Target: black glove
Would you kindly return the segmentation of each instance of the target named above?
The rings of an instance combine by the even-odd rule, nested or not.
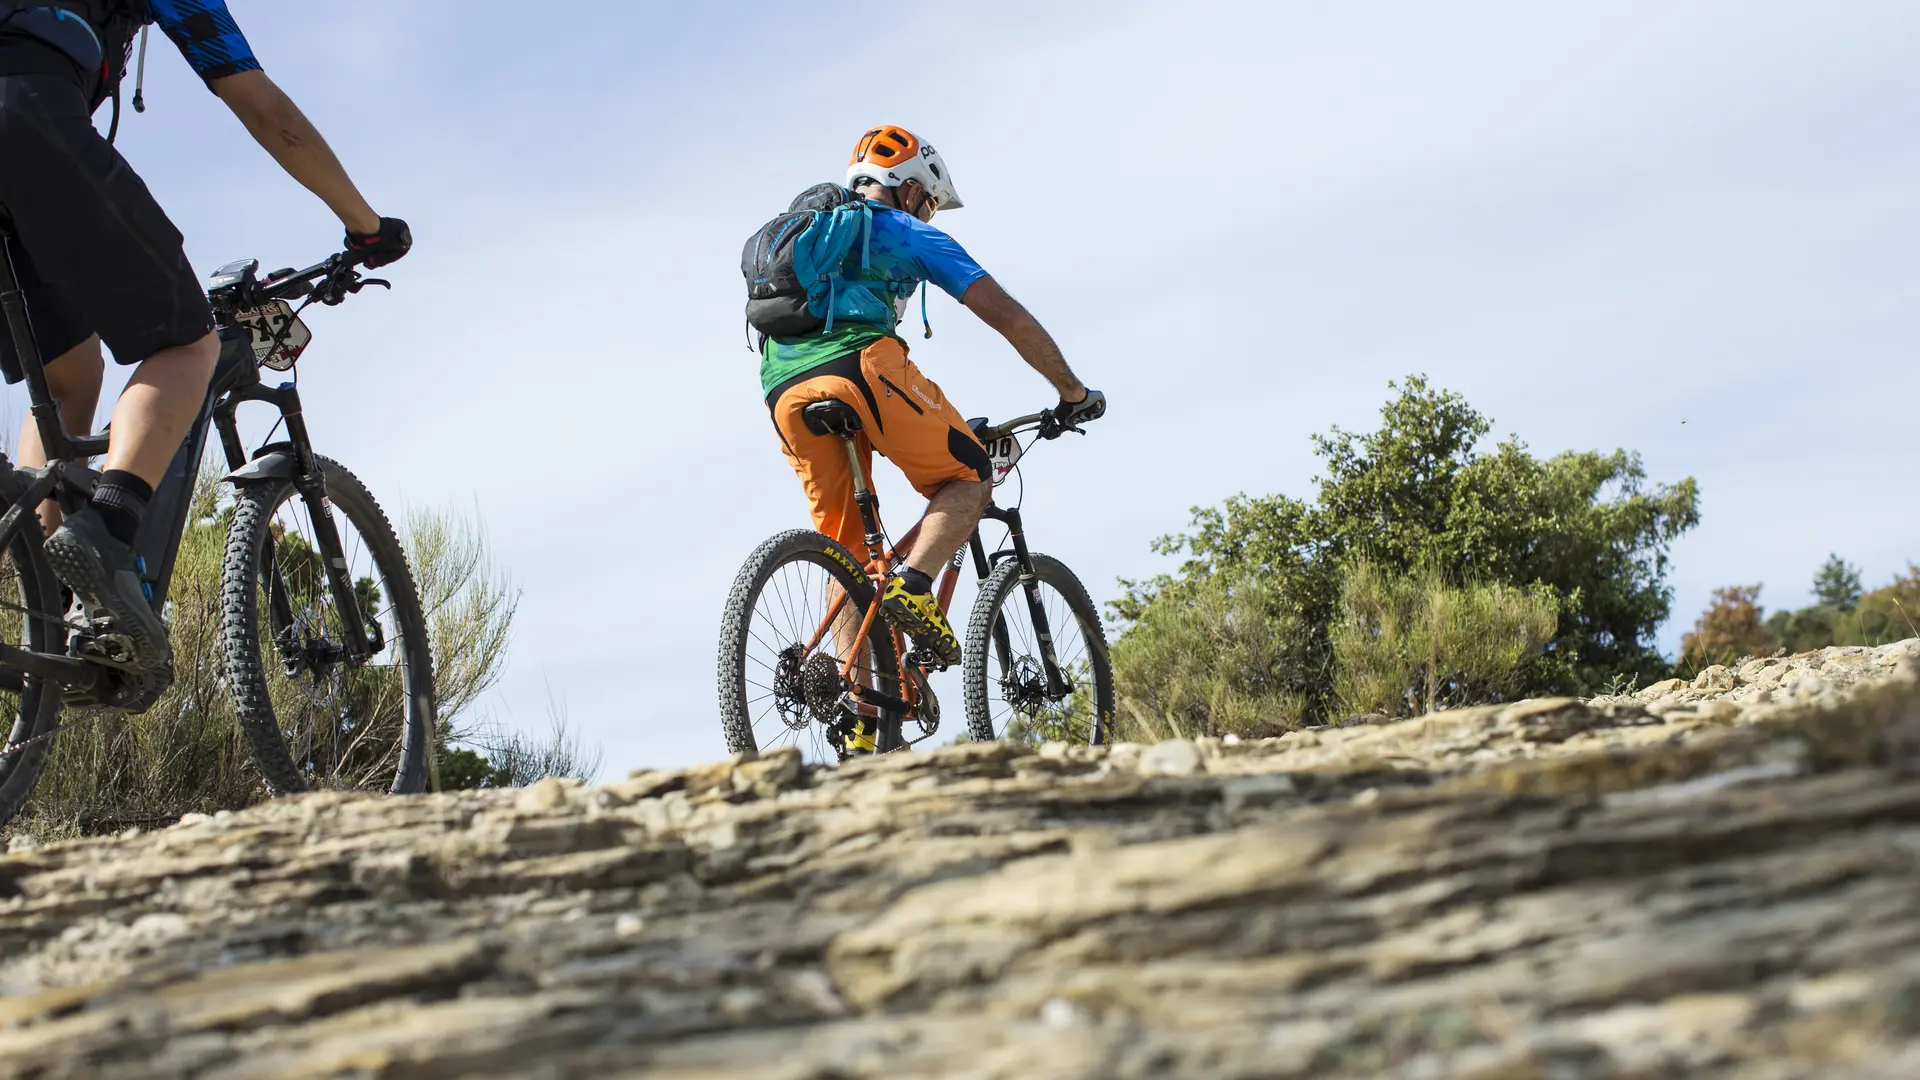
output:
[[[408,253],[413,243],[408,225],[402,219],[382,217],[379,232],[371,234],[357,234],[350,231],[345,236],[345,250],[355,257],[355,261],[369,268],[378,268],[397,261]]]
[[[1085,397],[1076,403],[1063,400],[1053,409],[1046,411],[1041,430],[1042,437],[1051,439],[1090,420],[1097,419],[1104,414],[1106,407],[1106,396],[1100,391],[1089,389]]]

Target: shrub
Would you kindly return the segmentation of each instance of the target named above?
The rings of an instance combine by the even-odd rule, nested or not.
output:
[[[1185,592],[1182,603],[1159,603],[1147,610],[1113,654],[1120,738],[1144,741],[1177,736],[1236,734],[1254,737],[1275,734],[1295,726],[1305,710],[1306,687],[1316,681],[1318,659],[1293,652],[1301,635],[1269,586],[1250,580],[1234,585],[1214,577]]]
[[[175,683],[154,707],[140,716],[86,714],[69,709],[33,796],[9,830],[42,836],[100,832],[170,822],[183,813],[238,809],[266,796],[237,724],[226,682],[220,592],[229,510],[211,465],[202,474],[170,587],[168,620],[175,656]],[[427,612],[439,694],[438,732],[443,743],[467,733],[467,715],[476,697],[499,678],[517,597],[508,579],[493,566],[478,521],[452,514],[427,513],[411,517],[403,536]],[[353,699],[357,734],[398,728],[398,697],[379,682],[398,673],[368,669]],[[282,550],[292,566],[298,553]]]
[[[1450,705],[1507,700],[1522,691],[1529,663],[1555,635],[1558,602],[1543,585],[1525,589],[1499,583],[1453,585],[1438,568],[1425,567],[1409,575],[1393,575],[1363,560],[1347,569],[1341,591],[1341,611],[1331,630],[1336,700],[1347,714],[1380,713],[1395,717],[1433,711]]]

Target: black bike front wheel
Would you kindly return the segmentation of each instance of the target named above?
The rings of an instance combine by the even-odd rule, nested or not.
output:
[[[1034,581],[1022,582],[1017,559],[1002,559],[981,585],[969,620],[963,672],[969,734],[976,740],[1042,741],[1100,744],[1111,740],[1114,703],[1113,680],[1104,630],[1089,595],[1075,575],[1062,562],[1045,555],[1033,555]]]
[[[834,764],[857,751],[846,736],[856,722],[858,704],[851,695],[856,683],[896,698],[901,697],[893,636],[876,614],[865,651],[854,660],[851,682],[846,676],[846,659],[856,653],[860,616],[874,600],[873,584],[842,544],[818,532],[794,529],[766,540],[747,559],[735,579],[724,609],[718,651],[718,690],[723,732],[729,752],[761,751],[796,745],[810,763]],[[883,710],[868,722],[891,731],[899,716]]]
[[[330,459],[318,458],[328,496],[315,508],[288,479],[240,485],[228,538],[223,580],[223,622],[230,686],[254,760],[275,795],[316,788],[384,789],[396,794],[426,791],[430,785],[435,705],[428,627],[402,544],[374,497],[352,473]],[[351,583],[370,655],[354,657],[315,526],[314,512],[328,513],[339,539],[345,579]]]
[[[0,731],[5,733],[5,743],[0,745],[0,826],[13,819],[29,796],[43,771],[62,705],[61,689],[44,679],[10,671],[0,673]],[[16,539],[0,555],[0,641],[37,653],[64,655],[67,635],[60,604],[60,587],[44,557],[37,519],[28,518]],[[12,505],[25,491],[21,475],[0,462],[0,507]]]

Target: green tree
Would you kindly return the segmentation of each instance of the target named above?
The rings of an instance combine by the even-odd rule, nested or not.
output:
[[[1762,618],[1763,612],[1758,600],[1762,585],[1755,584],[1748,586],[1730,586],[1714,591],[1711,605],[1697,620],[1693,630],[1682,637],[1681,669],[1695,671],[1714,664],[1730,664],[1744,657],[1769,655],[1777,646],[1778,636]]]
[[[1846,613],[1854,610],[1863,593],[1861,576],[1858,568],[1850,565],[1837,554],[1831,554],[1827,562],[1816,572],[1813,588],[1818,603]]]
[[[1653,646],[1654,633],[1670,612],[1669,549],[1675,539],[1698,523],[1698,489],[1691,478],[1672,485],[1651,484],[1637,454],[1570,451],[1540,460],[1513,438],[1481,452],[1492,423],[1459,396],[1416,376],[1389,386],[1398,392],[1382,409],[1379,429],[1361,434],[1335,428],[1314,442],[1326,468],[1313,503],[1283,495],[1235,496],[1216,508],[1195,508],[1190,532],[1155,541],[1156,552],[1187,556],[1177,573],[1123,584],[1126,592],[1110,609],[1125,629],[1116,645],[1116,668],[1157,606],[1190,604],[1203,584],[1222,577],[1230,593],[1249,580],[1263,583],[1266,614],[1283,629],[1291,665],[1317,673],[1306,693],[1308,714],[1324,715],[1333,705],[1330,627],[1337,615],[1344,564],[1361,558],[1388,576],[1407,576],[1424,566],[1440,567],[1460,581],[1543,588],[1559,614],[1557,630],[1540,657],[1528,663],[1528,692],[1577,692],[1605,684],[1617,674],[1656,676],[1667,667]]]
[[[1836,622],[1833,644],[1875,646],[1920,636],[1920,576],[1920,565],[1909,563],[1905,573],[1896,577],[1889,585],[1862,595],[1853,611],[1843,613]]]

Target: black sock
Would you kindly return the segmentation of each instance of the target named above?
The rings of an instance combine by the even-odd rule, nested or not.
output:
[[[929,575],[911,566],[902,566],[898,572],[898,576],[906,587],[908,591],[916,593],[927,593],[931,591],[932,582]]]
[[[135,474],[124,470],[109,470],[102,475],[89,502],[100,516],[110,535],[123,544],[132,544],[153,492],[152,486]]]

